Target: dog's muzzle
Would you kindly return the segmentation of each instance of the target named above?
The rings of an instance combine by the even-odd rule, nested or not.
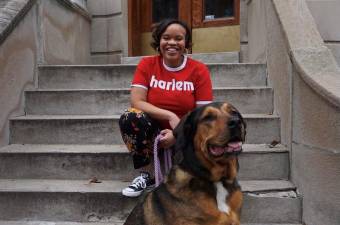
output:
[[[237,154],[241,152],[242,150],[243,137],[242,130],[242,121],[240,117],[237,113],[233,113],[227,125],[231,135],[229,139],[229,142],[224,146],[209,146],[209,151],[211,155],[215,157],[219,157],[225,154]]]
[[[242,150],[242,142],[240,141],[236,141],[234,142],[230,142],[225,146],[209,146],[209,151],[211,155],[215,157],[219,157],[225,154],[236,154],[241,152]]]

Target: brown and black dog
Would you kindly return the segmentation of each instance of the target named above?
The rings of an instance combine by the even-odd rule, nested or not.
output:
[[[175,128],[174,133],[176,140],[175,149],[182,152],[183,158],[179,164],[173,167],[163,183],[152,192],[149,193],[142,202],[137,205],[126,220],[125,225],[239,225],[240,210],[242,203],[242,193],[237,181],[236,177],[238,169],[238,161],[237,156],[242,150],[242,144],[245,140],[246,126],[241,114],[230,103],[213,103],[197,108],[181,120],[180,124]]]

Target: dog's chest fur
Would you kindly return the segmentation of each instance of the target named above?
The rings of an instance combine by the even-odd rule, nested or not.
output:
[[[216,196],[217,206],[220,211],[229,214],[230,212],[230,208],[227,203],[227,197],[229,196],[229,192],[228,191],[223,185],[221,181],[217,182],[214,183],[214,184],[216,188]]]
[[[223,213],[230,214],[231,209],[227,202],[228,197],[230,193],[229,193],[228,189],[224,186],[222,181],[214,182],[206,181],[199,179],[193,177],[183,170],[178,168],[178,169],[174,170],[170,176],[172,181],[176,182],[169,182],[175,185],[177,187],[169,188],[173,185],[168,185],[169,189],[172,189],[176,193],[183,193],[183,187],[186,186],[190,189],[190,193],[196,193],[194,199],[196,200],[200,199],[198,193],[206,193],[205,196],[210,196],[211,203],[216,201],[218,211]],[[182,184],[178,186],[178,184]],[[197,204],[200,205],[202,204]]]

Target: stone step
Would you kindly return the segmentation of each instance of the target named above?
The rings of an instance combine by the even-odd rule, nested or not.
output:
[[[269,223],[271,224],[267,223],[242,223],[242,225],[303,225],[299,223],[300,224],[294,223],[295,224],[289,223],[290,224],[286,223]]]
[[[0,225],[123,225],[124,223],[124,221],[120,221],[104,222],[73,222],[61,221],[57,222],[41,221],[0,221]],[[303,225],[301,224],[286,224],[279,223],[281,224],[274,223],[276,224],[272,223],[268,224],[269,223],[263,224],[265,223],[258,224],[260,223],[253,224],[255,223],[242,223],[242,225]]]
[[[0,225],[123,225],[124,223],[124,221],[115,221],[113,220],[109,222],[77,222],[59,221],[55,222],[47,221],[0,221]]]
[[[200,53],[188,54],[189,57],[200,61],[204,63],[239,63],[239,52],[218,52],[214,53]],[[124,64],[138,64],[142,57],[146,57],[144,56],[138,56],[134,57],[122,57],[120,61]]]
[[[39,79],[38,84],[40,89],[99,89],[122,88],[129,88],[137,65],[67,65],[60,65],[58,66],[39,66]],[[207,64],[207,65],[211,72],[211,77],[214,87],[239,87],[262,86],[267,86],[266,64]]]
[[[57,222],[41,221],[0,221],[0,225],[123,225],[124,223],[124,221],[120,221],[104,222],[73,222],[61,221]],[[273,223],[268,224],[260,223],[262,224],[256,223],[257,224],[251,223],[244,223],[241,225],[303,225],[301,224],[286,224],[279,223],[281,224]]]
[[[100,183],[90,183],[85,180],[27,180],[23,179],[17,180],[9,179],[11,180],[0,180],[0,216],[0,220],[29,220],[56,221],[76,221],[80,222],[93,221],[101,221],[108,222],[111,220],[124,220],[138,200],[135,198],[128,198],[121,195],[121,189],[125,187],[129,183],[117,181],[103,181]],[[242,222],[263,223],[301,223],[301,198],[296,194],[294,185],[287,181],[241,181],[242,190],[244,191],[244,201],[241,218]]]
[[[26,91],[25,94],[25,111],[27,114],[38,115],[106,115],[121,114],[124,110],[130,106],[130,89],[126,88],[125,89],[75,90],[48,90]],[[214,88],[214,99],[217,101],[223,101],[227,100],[235,106],[242,113],[256,113],[271,114],[273,111],[273,92],[272,88],[266,87],[255,87],[251,88]]]
[[[10,120],[10,144],[117,144],[122,143],[121,137],[119,133],[118,121],[119,115],[108,116],[74,115],[31,115],[27,116],[17,117]],[[280,121],[279,117],[273,115],[257,114],[243,114],[244,117],[247,124],[247,132],[246,143],[257,144],[270,143],[274,140],[280,142]]]
[[[126,145],[28,145],[13,144],[4,147],[0,149],[0,179],[90,179],[95,177],[101,180],[121,180],[130,181],[138,174],[133,168],[132,160],[125,146]],[[289,157],[287,149],[281,145],[270,148],[266,145],[257,145],[245,144],[243,147],[243,152],[239,157],[240,169],[238,178],[242,180],[288,180],[289,167]]]

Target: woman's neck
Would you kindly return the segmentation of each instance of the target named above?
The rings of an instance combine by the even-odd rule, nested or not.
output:
[[[164,60],[164,57],[163,60],[166,66],[173,68],[176,68],[182,65],[184,60],[184,56],[183,55],[179,58],[181,59],[175,60]]]
[[[165,61],[163,57],[163,66],[164,66],[166,70],[174,72],[179,71],[185,68],[187,60],[187,56],[183,55],[181,58],[181,62],[180,63],[176,63],[172,64],[175,66],[169,66]]]

